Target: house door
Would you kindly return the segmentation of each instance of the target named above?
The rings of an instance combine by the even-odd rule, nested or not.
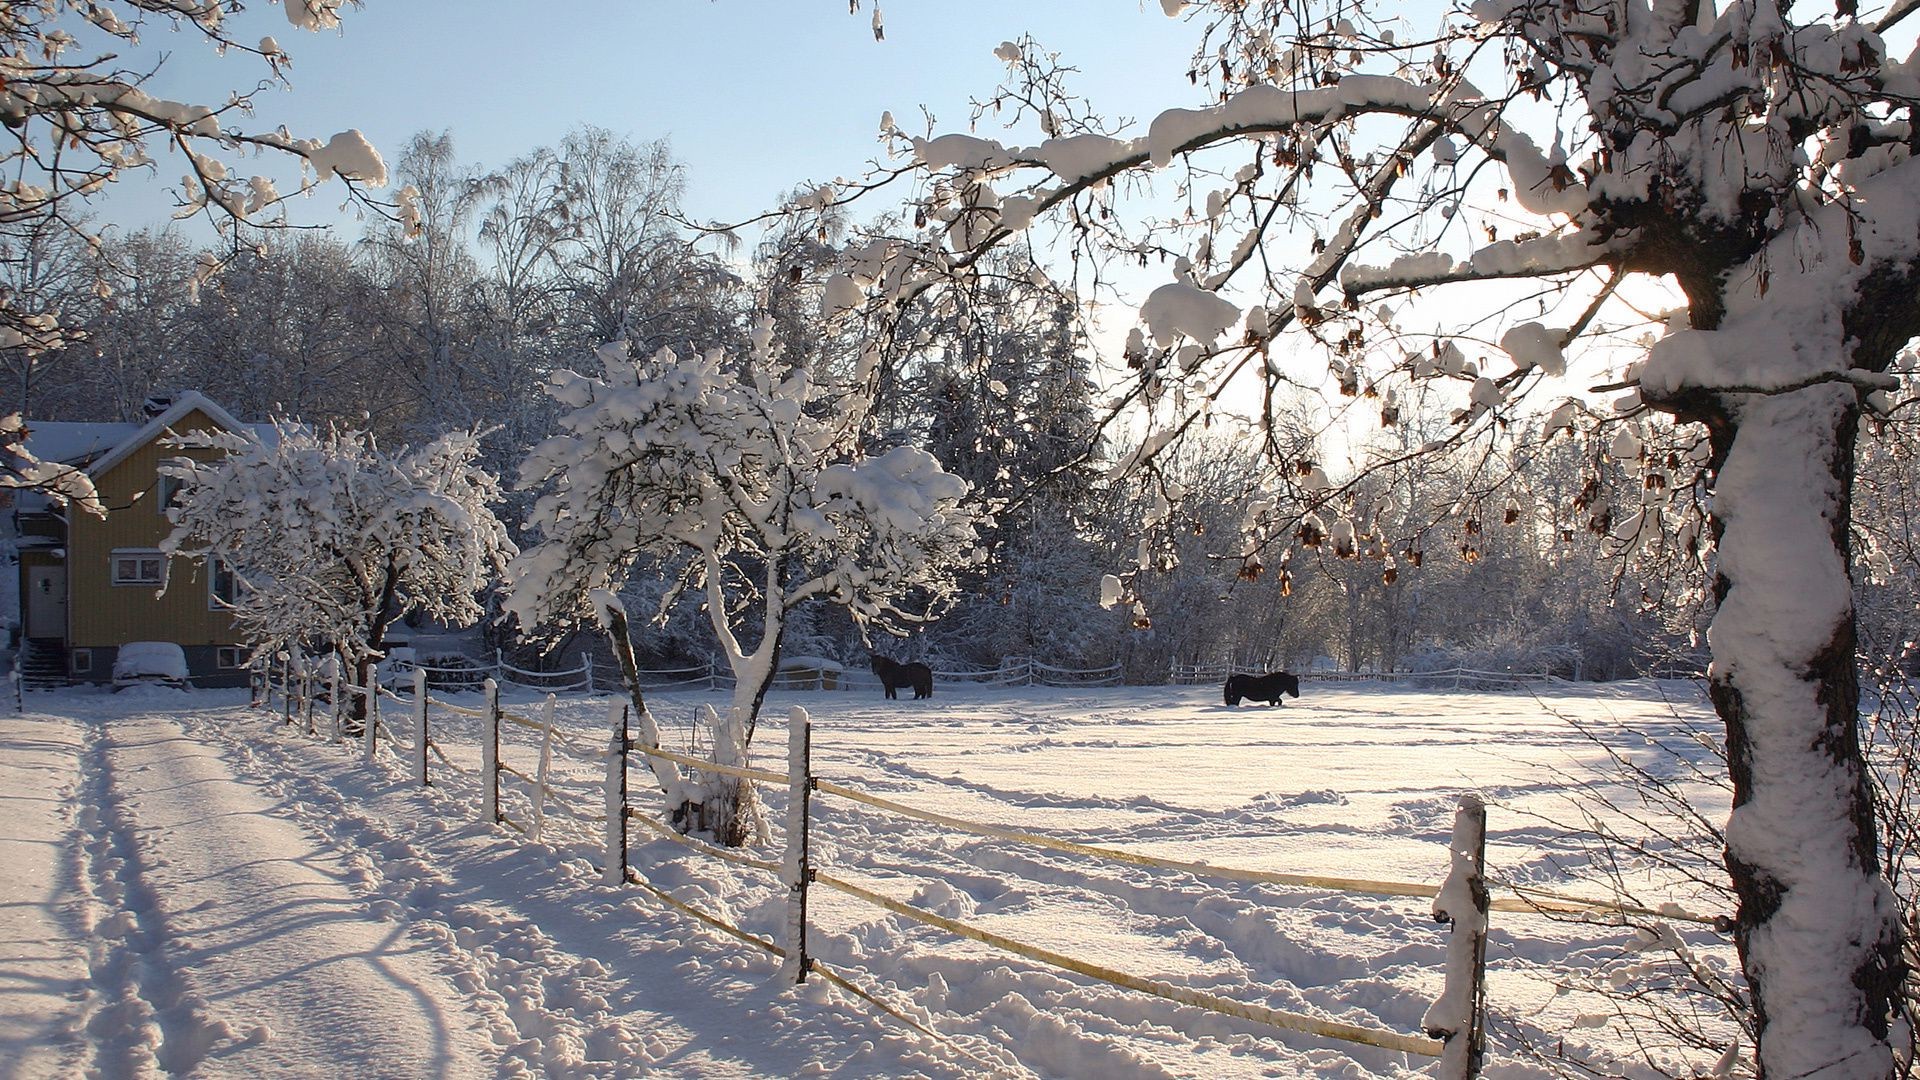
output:
[[[67,632],[67,570],[65,566],[30,566],[27,571],[27,585],[28,593],[25,614],[25,635],[30,638],[53,638],[65,640]]]

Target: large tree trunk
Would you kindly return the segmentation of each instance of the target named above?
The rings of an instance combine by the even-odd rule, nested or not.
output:
[[[1726,832],[1726,861],[1739,901],[1734,938],[1753,994],[1762,1077],[1860,1080],[1894,1075],[1888,1027],[1905,973],[1895,901],[1880,874],[1870,792],[1861,756],[1848,531],[1858,403],[1851,385],[1824,384],[1785,393],[1728,395],[1710,428],[1718,468],[1713,497],[1717,561],[1709,693],[1726,726],[1734,806]]]

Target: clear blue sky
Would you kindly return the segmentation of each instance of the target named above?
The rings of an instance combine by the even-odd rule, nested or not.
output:
[[[992,53],[1000,42],[1028,32],[1083,72],[1076,85],[1108,115],[1138,118],[1198,99],[1185,77],[1195,28],[1167,18],[1151,0],[901,0],[883,5],[887,40],[873,40],[870,0],[853,16],[841,0],[374,0],[346,13],[340,31],[315,34],[293,30],[280,9],[261,0],[232,29],[246,42],[270,33],[292,57],[292,89],[264,91],[250,129],[284,124],[296,134],[321,138],[359,127],[391,161],[414,131],[450,129],[463,162],[494,167],[587,122],[642,141],[666,135],[689,168],[688,212],[699,218],[738,219],[764,210],[798,182],[857,176],[882,148],[876,140],[880,113],[891,109],[903,130],[919,131],[922,104],[935,113],[940,131],[965,130],[969,96],[986,97],[1006,68]],[[145,45],[171,53],[149,90],[158,96],[212,103],[258,79],[262,66],[251,56],[217,57],[188,35],[151,33]],[[99,211],[103,221],[131,227],[163,220],[169,204],[163,190],[184,170],[164,156],[154,180],[133,177]],[[299,219],[331,219],[341,195],[337,184],[321,188]],[[283,168],[242,163],[240,170],[286,175]]]

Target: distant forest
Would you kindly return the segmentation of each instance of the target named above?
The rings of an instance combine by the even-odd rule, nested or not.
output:
[[[945,617],[882,651],[951,666],[991,667],[1018,655],[1068,667],[1122,664],[1129,680],[1158,681],[1180,663],[1386,671],[1468,666],[1594,679],[1701,671],[1705,598],[1701,560],[1681,542],[1658,558],[1624,558],[1637,539],[1608,505],[1624,460],[1638,459],[1635,483],[1697,482],[1653,422],[1627,445],[1540,422],[1394,466],[1394,459],[1446,437],[1451,418],[1422,400],[1379,402],[1368,387],[1341,385],[1343,413],[1368,416],[1364,440],[1327,430],[1325,404],[1303,391],[1296,408],[1281,407],[1257,439],[1225,421],[1144,469],[1115,469],[1134,449],[1107,403],[1105,369],[1072,305],[1016,254],[1002,253],[966,309],[929,311],[882,389],[874,446],[917,444],[968,480],[996,517],[987,561]],[[31,420],[131,420],[149,396],[194,387],[249,421],[278,417],[368,429],[395,446],[458,429],[482,429],[487,464],[510,487],[528,448],[552,432],[555,407],[542,388],[553,371],[589,365],[598,344],[624,337],[632,349],[740,347],[754,319],[769,313],[785,354],[819,364],[849,363],[862,344],[818,318],[833,263],[858,230],[830,209],[792,217],[748,251],[731,248],[682,221],[683,171],[666,142],[638,143],[589,127],[489,173],[461,164],[450,135],[416,135],[394,172],[420,192],[418,234],[377,220],[357,240],[324,230],[243,230],[245,246],[205,251],[170,229],[110,230],[96,249],[62,228],[6,240],[4,288],[23,312],[53,312],[85,337],[53,352],[4,349],[8,391]],[[1873,663],[1906,665],[1900,616],[1914,607],[1911,565],[1916,472],[1910,449],[1895,441],[1863,442],[1856,503],[1863,645]],[[689,598],[642,630],[644,658],[663,665],[707,656],[711,632]],[[1355,476],[1330,512],[1307,513],[1294,534],[1248,541],[1249,525],[1278,503],[1306,505],[1297,482],[1314,470]],[[791,627],[784,652],[861,662],[864,646],[846,617],[823,606]],[[655,614],[667,586],[640,573],[628,588],[633,612]],[[1130,602],[1102,607],[1102,577],[1129,573]],[[501,515],[517,527],[531,498],[514,491]],[[1283,445],[1290,469],[1255,451],[1262,440]],[[1336,458],[1389,464],[1343,471]]]

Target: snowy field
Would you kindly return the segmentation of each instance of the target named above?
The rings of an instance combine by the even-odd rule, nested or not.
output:
[[[1043,966],[815,887],[811,951],[901,1016],[822,982],[783,987],[777,960],[632,888],[600,885],[598,826],[584,820],[601,811],[600,765],[558,752],[543,842],[481,824],[475,779],[434,760],[435,788],[412,787],[403,760],[313,738],[225,692],[30,693],[26,717],[0,717],[0,1076],[355,1076],[1348,1077],[1432,1075],[1430,1060],[1223,1017]],[[1661,835],[1697,832],[1623,778],[1615,757],[1682,785],[1710,824],[1725,817],[1725,794],[1689,773],[1716,767],[1695,735],[1714,728],[1707,704],[1691,683],[1642,683],[1489,694],[1313,682],[1286,708],[1221,706],[1217,687],[1005,689],[940,686],[930,701],[884,701],[876,691],[773,694],[754,747],[757,764],[783,771],[788,707],[812,711],[815,772],[823,778],[940,814],[1177,860],[1280,872],[1439,884],[1458,794],[1486,797],[1496,900],[1515,882],[1597,897],[1623,882],[1639,902],[1716,915],[1727,901],[1685,881]],[[822,872],[1041,949],[1238,1001],[1412,1035],[1439,989],[1446,938],[1424,902],[1221,880],[1107,862],[954,831],[822,795],[815,800],[814,861]],[[1652,1076],[1634,1046],[1665,1058],[1672,1040],[1643,1025],[1631,1034],[1586,983],[1660,986],[1663,968],[1615,921],[1495,912],[1489,946],[1489,1077],[1556,1076],[1525,1053],[1529,1045],[1606,1075]],[[779,940],[786,892],[766,872],[716,861],[635,828],[631,860],[642,876],[681,901],[762,938]],[[582,746],[605,746],[609,699],[563,700],[557,725]],[[672,749],[685,749],[694,707],[724,696],[696,692],[653,697]],[[455,765],[477,766],[476,722],[436,709],[434,732]],[[1674,922],[1677,938],[1712,972],[1731,968],[1731,948],[1710,929]],[[508,726],[507,764],[533,774],[538,734]],[[1593,845],[1589,816],[1612,824],[1640,850],[1606,855]],[[768,791],[768,843],[749,855],[778,861],[784,791]],[[509,777],[503,809],[522,824],[532,816],[524,784]],[[636,759],[635,804],[658,810]],[[536,715],[538,695],[516,694],[511,708]]]

